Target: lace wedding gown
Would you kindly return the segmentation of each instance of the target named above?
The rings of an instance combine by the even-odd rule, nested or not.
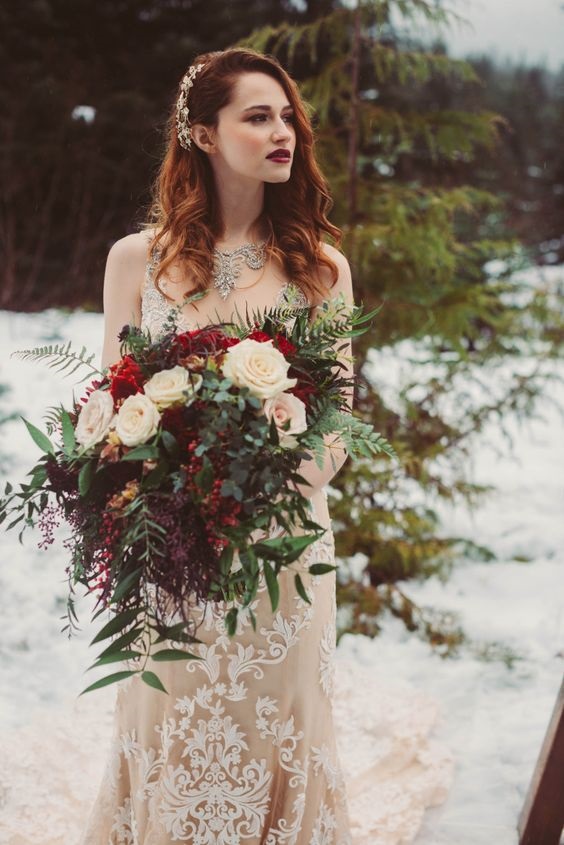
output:
[[[334,543],[324,490],[312,498],[313,518],[327,526],[326,533],[303,553],[297,564],[312,604],[306,603],[295,591],[293,573],[284,569],[280,576],[280,604],[274,615],[263,579],[252,607],[257,618],[256,633],[247,615],[241,615],[233,640],[224,631],[222,605],[200,611],[199,644],[188,647],[205,659],[152,665],[170,694],[159,693],[134,676],[117,685],[110,752],[95,799],[82,771],[69,771],[56,796],[35,771],[0,768],[0,800],[4,791],[6,844],[39,842],[54,845],[167,845],[178,842],[193,845],[403,845],[414,840],[426,806],[445,800],[452,772],[449,752],[426,739],[438,711],[434,702],[401,688],[383,690],[373,672],[342,663],[337,676],[335,572],[310,577],[307,567],[314,561],[334,562]],[[143,300],[143,324],[156,334],[166,318],[169,304],[152,285],[153,262],[149,262]],[[78,841],[80,814],[64,831],[65,805],[89,813]],[[303,307],[304,296],[291,284],[281,289],[279,297]],[[26,822],[33,831],[32,818],[52,821],[41,837],[25,836]],[[33,812],[26,812],[20,788],[30,789],[30,780],[35,780]],[[86,756],[96,730],[83,716]],[[27,735],[27,748],[39,740]],[[67,744],[73,740],[61,724]],[[13,756],[21,756],[21,741]],[[53,803],[60,801],[59,818]]]

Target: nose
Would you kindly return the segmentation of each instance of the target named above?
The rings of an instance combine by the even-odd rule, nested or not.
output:
[[[290,140],[292,136],[291,133],[289,124],[288,124],[280,117],[276,122],[276,124],[273,129],[272,137],[281,140]]]

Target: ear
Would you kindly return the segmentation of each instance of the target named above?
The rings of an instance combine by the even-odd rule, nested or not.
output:
[[[192,142],[202,150],[208,154],[213,154],[216,150],[214,138],[213,128],[204,126],[203,124],[195,124],[191,127],[191,131],[190,133]]]

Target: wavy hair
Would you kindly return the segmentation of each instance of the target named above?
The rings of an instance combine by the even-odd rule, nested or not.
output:
[[[327,215],[333,204],[328,185],[315,159],[313,130],[306,106],[295,83],[275,58],[244,48],[230,48],[224,51],[204,53],[195,58],[193,64],[203,63],[204,67],[197,75],[188,95],[191,125],[198,123],[215,128],[218,124],[218,112],[230,102],[239,74],[262,71],[280,83],[294,111],[296,145],[290,179],[284,183],[265,183],[263,210],[259,218],[267,232],[266,249],[281,262],[289,277],[310,299],[317,294],[323,299],[328,293],[319,276],[320,265],[329,268],[332,287],[338,278],[337,265],[321,250],[322,235],[329,235],[339,248],[342,236],[340,229],[329,222]],[[214,183],[213,171],[207,155],[193,143],[189,151],[182,147],[177,136],[175,99],[168,118],[165,154],[154,183],[147,221],[141,227],[155,230],[149,249],[159,248],[160,257],[156,265],[154,279],[156,287],[166,296],[159,286],[159,280],[170,265],[177,261],[193,284],[190,293],[204,291],[210,286],[215,242],[223,233],[223,222]]]

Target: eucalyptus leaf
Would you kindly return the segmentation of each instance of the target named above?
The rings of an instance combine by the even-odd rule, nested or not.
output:
[[[118,614],[103,627],[90,643],[92,645],[109,637],[121,630],[136,619],[139,614],[139,608],[132,608]]]
[[[148,685],[158,690],[168,694],[168,692],[156,674],[148,670],[142,672],[141,675],[142,680]]]
[[[143,630],[143,626],[137,626],[118,637],[110,643],[111,644],[98,655],[98,659],[117,652],[134,642],[138,639],[139,635]]]
[[[153,460],[158,459],[160,453],[157,446],[143,445],[133,448],[122,456],[122,460],[130,461],[141,460]]]
[[[55,452],[54,447],[48,437],[39,429],[24,418],[22,416],[21,418],[25,424],[30,435],[36,444],[42,451],[55,457]]]
[[[113,593],[110,604],[115,604],[121,600],[139,580],[143,571],[143,567],[139,567],[134,571],[125,576],[117,585]]]
[[[79,492],[82,497],[86,496],[90,488],[94,473],[94,465],[93,461],[89,461],[83,465],[79,473],[78,480],[78,486]]]
[[[277,608],[279,603],[280,591],[277,578],[269,562],[265,560],[263,564],[265,578],[271,602],[272,609],[273,613]]]
[[[86,693],[103,687],[113,683],[118,682],[137,673],[135,670],[128,670],[126,671],[121,671],[105,677],[97,681],[82,691],[79,695],[82,695]]]
[[[332,565],[325,563],[316,563],[309,566],[308,569],[309,573],[313,575],[319,575],[324,574],[337,569],[337,566]]]
[[[151,654],[151,659],[155,661],[174,661],[191,659],[200,660],[205,659],[192,653],[177,649],[163,649],[159,651]]]
[[[141,652],[130,650],[125,650],[121,651],[118,651],[104,656],[97,659],[86,671],[89,671],[94,668],[116,662],[133,659],[142,656]]]
[[[311,601],[306,591],[301,577],[299,573],[295,573],[294,579],[295,585],[298,593],[303,600],[309,604],[311,604]]]
[[[62,428],[63,442],[65,451],[67,454],[72,452],[76,446],[75,430],[69,415],[67,411],[63,409],[60,416]]]

